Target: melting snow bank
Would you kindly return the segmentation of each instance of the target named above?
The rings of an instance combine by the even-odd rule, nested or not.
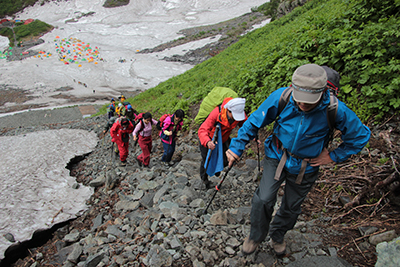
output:
[[[36,132],[17,136],[0,137],[0,159],[2,163],[0,167],[0,259],[4,259],[4,251],[15,242],[8,241],[14,239],[16,243],[30,239],[35,231],[50,228],[54,225],[76,217],[88,208],[85,202],[94,193],[92,188],[77,185],[74,177],[70,176],[66,164],[75,157],[89,153],[94,149],[98,141],[97,135],[93,132],[82,130],[61,129]]]

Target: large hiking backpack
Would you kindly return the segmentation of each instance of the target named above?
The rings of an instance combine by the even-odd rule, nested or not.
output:
[[[156,127],[158,130],[162,130],[163,126],[163,123],[167,116],[171,116],[171,114],[165,114],[161,116],[156,125]]]
[[[327,81],[327,86],[330,91],[336,96],[338,96],[339,90],[340,78],[340,74],[335,70],[326,66],[322,66],[322,68],[326,71],[328,80]]]
[[[204,99],[202,102],[198,113],[194,120],[196,124],[200,124],[204,122],[204,121],[215,107],[221,105],[224,99],[229,97],[232,98],[237,98],[238,96],[236,92],[229,88],[223,87],[215,87]]]

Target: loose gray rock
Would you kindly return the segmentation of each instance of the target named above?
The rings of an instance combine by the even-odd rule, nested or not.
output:
[[[376,250],[378,254],[378,259],[375,265],[375,267],[383,267],[396,266],[400,266],[400,237],[396,237],[393,241],[380,243],[376,246]]]
[[[158,245],[154,245],[150,250],[146,258],[146,266],[158,267],[167,266],[171,266],[173,261],[173,259],[171,255],[165,249]]]
[[[376,245],[382,242],[388,242],[392,240],[397,237],[395,230],[391,230],[380,234],[374,235],[369,238],[369,242],[373,245]]]
[[[10,233],[7,233],[3,235],[4,237],[4,238],[13,243],[15,242],[15,240],[14,236]]]

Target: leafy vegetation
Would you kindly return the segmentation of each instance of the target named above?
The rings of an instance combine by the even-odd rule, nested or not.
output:
[[[344,0],[313,0],[282,18],[246,35],[236,43],[214,57],[184,73],[168,80],[130,100],[137,109],[151,111],[157,114],[174,111],[179,108],[189,111],[190,106],[200,102],[214,86],[230,87],[242,97],[246,97],[246,108],[249,113],[257,109],[270,93],[282,86],[288,86],[291,82],[291,75],[298,66],[308,63],[327,65],[337,70],[342,75],[340,97],[364,122],[371,118],[378,120],[391,113],[399,111],[400,101],[400,80],[399,76],[400,66],[400,34],[397,28],[400,23],[399,12],[400,0],[393,1],[363,0],[350,1]]]
[[[26,25],[21,25],[14,28],[17,40],[18,41],[29,36],[39,36],[45,32],[46,32],[53,28],[52,26],[46,23],[39,20],[36,20]]]
[[[0,3],[0,18],[4,17],[8,15],[10,16],[18,12],[23,10],[25,7],[34,5],[37,1],[38,0],[1,0]]]
[[[269,2],[265,3],[262,5],[253,10],[254,11],[262,12],[266,15],[270,16],[272,21],[276,20],[277,16],[277,12],[279,5],[281,2],[281,0],[270,0]]]

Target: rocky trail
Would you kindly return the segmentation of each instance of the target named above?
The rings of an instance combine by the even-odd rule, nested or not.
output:
[[[216,189],[206,190],[199,176],[200,157],[196,129],[190,129],[181,136],[173,158],[174,164],[170,166],[161,165],[162,146],[157,135],[153,136],[153,149],[149,168],[139,167],[134,159],[141,149],[131,144],[127,167],[121,167],[111,151],[109,134],[100,140],[95,150],[88,155],[74,159],[67,166],[78,182],[95,188],[95,192],[88,201],[90,208],[81,217],[59,226],[48,233],[37,233],[42,244],[27,248],[29,242],[9,250],[0,266],[312,266],[374,266],[378,259],[384,263],[383,257],[394,258],[391,254],[375,252],[378,243],[398,238],[400,211],[398,199],[399,195],[399,174],[398,170],[399,124],[393,118],[381,126],[371,127],[373,134],[369,146],[360,153],[343,163],[324,167],[321,171],[320,178],[304,203],[303,210],[295,227],[285,237],[287,244],[287,254],[282,257],[276,257],[265,240],[254,254],[247,256],[241,254],[241,244],[249,232],[251,199],[258,182],[258,160],[256,144],[251,144],[240,163],[228,173],[220,191],[216,195],[206,215],[202,213]],[[83,129],[100,134],[107,120],[104,115],[96,117],[61,123],[3,129],[2,135],[16,135],[34,131],[64,128]],[[12,263],[16,255],[21,256],[20,247],[25,247],[25,256]],[[260,136],[262,141],[266,136],[264,131]],[[224,174],[220,178],[212,177],[216,184]]]

